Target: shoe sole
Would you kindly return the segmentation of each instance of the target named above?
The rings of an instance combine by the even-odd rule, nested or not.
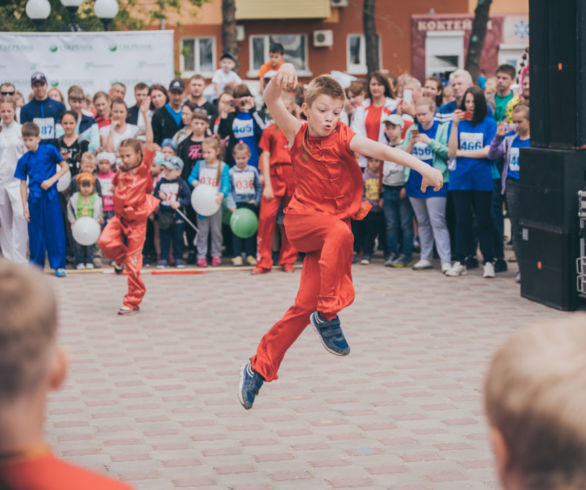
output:
[[[433,266],[417,267],[413,266],[412,269],[416,271],[425,270],[429,270],[433,269]]]
[[[248,410],[252,408],[252,406],[248,407],[246,405],[242,397],[243,384],[244,380],[244,370],[248,364],[248,362],[247,361],[242,367],[240,371],[240,380],[238,394],[238,399],[240,403],[244,409]]]
[[[348,351],[345,353],[340,353],[330,349],[324,341],[318,329],[313,320],[313,313],[310,317],[310,322],[314,328],[322,344],[326,351],[332,354],[337,356],[342,357],[346,356],[350,354],[350,347],[348,347]]]

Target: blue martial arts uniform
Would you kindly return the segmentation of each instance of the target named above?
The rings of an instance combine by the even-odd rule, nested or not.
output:
[[[44,191],[41,186],[42,182],[52,177],[56,172],[56,166],[64,159],[53,145],[39,145],[36,151],[28,151],[18,161],[14,177],[25,182],[28,178],[29,195],[28,200],[30,219],[28,224],[30,257],[32,263],[44,268],[46,251],[48,253],[50,266],[54,269],[65,268],[66,263],[65,254],[65,234],[63,218],[56,184]]]

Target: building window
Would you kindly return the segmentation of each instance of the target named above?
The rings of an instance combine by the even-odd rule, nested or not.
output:
[[[181,50],[181,71],[184,78],[188,77],[196,73],[208,77],[212,77],[215,70],[215,54],[216,50],[215,43],[215,37],[197,37],[195,38],[186,38],[182,39]]]
[[[425,58],[425,70],[426,76],[437,75],[447,75],[455,70],[463,67],[464,45],[464,31],[431,31],[426,33]]]
[[[349,34],[347,37],[347,72],[351,74],[367,74],[366,53],[366,49],[365,36],[362,34]],[[378,50],[379,60],[382,68],[381,39],[379,35],[377,35],[378,43]]]
[[[498,63],[499,65],[504,64],[508,64],[513,66],[518,69],[524,53],[526,46],[521,45],[509,44],[499,44]]]
[[[278,35],[250,36],[250,69],[248,76],[255,79],[259,70],[262,65],[269,60],[269,48],[271,44],[276,43],[282,44],[284,48],[284,57],[285,61],[293,64],[300,76],[312,76],[308,69],[307,42],[307,36],[298,34],[289,34],[285,35]]]

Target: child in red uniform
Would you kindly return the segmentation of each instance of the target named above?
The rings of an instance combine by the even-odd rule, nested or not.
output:
[[[262,151],[262,171],[264,179],[264,187],[261,201],[257,241],[257,266],[251,270],[251,274],[260,274],[270,272],[273,266],[272,253],[272,240],[275,227],[277,214],[281,205],[288,206],[294,191],[294,178],[287,138],[277,125],[272,124],[264,130],[259,143],[259,147]],[[279,260],[279,264],[284,272],[294,272],[293,265],[297,258],[297,251],[290,243],[285,233],[283,233]],[[291,97],[284,99],[285,106],[290,113],[294,112],[294,101]]]
[[[295,176],[295,188],[293,196],[286,210],[284,223],[287,236],[293,246],[305,254],[298,293],[294,304],[261,340],[256,353],[242,369],[238,398],[245,409],[250,409],[263,382],[276,379],[279,366],[287,350],[310,322],[316,329],[326,350],[336,355],[348,355],[350,350],[342,331],[337,313],[354,301],[351,269],[353,237],[348,221],[361,210],[362,190],[362,174],[355,157],[355,153],[386,161],[394,161],[422,174],[422,190],[432,187],[437,191],[442,185],[441,173],[407,153],[354,134],[347,126],[339,121],[345,98],[343,88],[330,76],[319,76],[309,85],[302,108],[308,121],[302,122],[289,113],[280,98],[281,92],[297,84],[295,68],[290,64],[284,64],[265,89],[264,98],[275,122],[287,137]]]
[[[16,490],[129,490],[130,486],[57,459],[43,441],[43,429],[48,393],[53,390],[58,390],[66,377],[67,361],[64,352],[57,347],[57,314],[56,301],[50,285],[42,274],[35,269],[13,264],[0,258],[0,384],[0,488]]]
[[[146,125],[146,143],[143,150],[139,141],[131,138],[123,140],[120,144],[118,151],[122,161],[121,168],[111,182],[114,188],[114,210],[115,214],[103,231],[98,242],[98,246],[109,260],[113,260],[116,273],[120,274],[125,266],[128,276],[128,292],[118,313],[122,315],[129,314],[139,310],[139,306],[146,291],[144,284],[140,278],[140,272],[143,260],[142,251],[145,240],[148,216],[157,208],[159,200],[152,196],[153,186],[151,171],[156,152],[153,142],[153,132],[148,117],[145,117]],[[141,111],[150,104],[150,98],[147,97],[141,106]]]

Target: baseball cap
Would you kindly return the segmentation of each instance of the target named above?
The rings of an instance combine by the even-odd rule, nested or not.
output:
[[[43,84],[47,83],[47,79],[44,73],[40,72],[34,72],[31,77],[31,84],[38,83],[43,83]]]
[[[183,93],[185,89],[185,87],[184,82],[180,79],[175,79],[170,82],[169,89],[170,92],[179,92]]]
[[[399,126],[402,128],[404,127],[404,121],[402,117],[400,115],[396,114],[390,114],[383,118],[383,123],[389,123],[394,125]]]
[[[231,53],[225,52],[221,55],[220,60],[220,61],[224,59],[229,59],[233,61],[234,62],[236,62],[235,58]]]
[[[174,140],[173,140],[170,138],[164,138],[161,144],[161,148],[168,146],[169,147],[176,151],[177,149],[177,145]]]
[[[181,158],[177,156],[171,156],[162,163],[163,166],[171,170],[183,170],[184,164]]]

